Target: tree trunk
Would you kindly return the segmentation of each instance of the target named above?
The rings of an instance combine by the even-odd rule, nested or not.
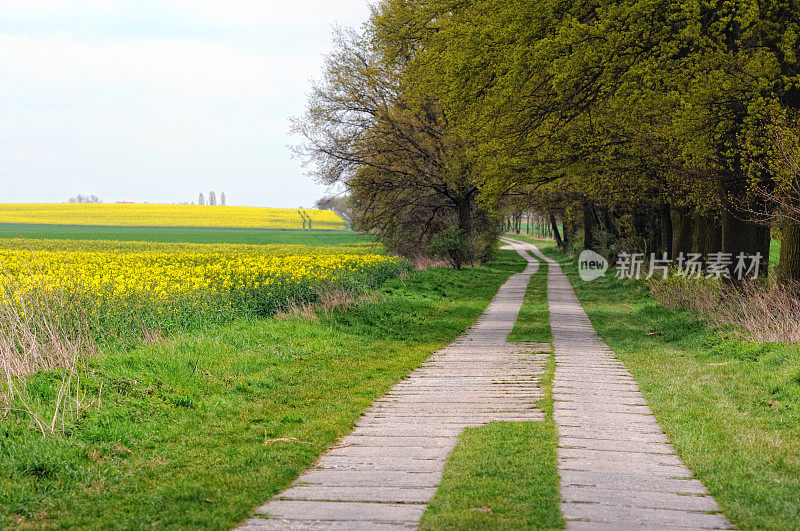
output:
[[[467,251],[468,263],[472,263],[474,260],[474,252],[472,244],[472,210],[471,206],[472,200],[470,194],[465,197],[461,197],[456,204],[457,214],[457,219],[458,227],[462,232],[467,243]]]
[[[549,216],[553,234],[558,247],[563,250],[564,248],[564,243],[559,232],[555,215],[551,213]]]
[[[692,248],[692,242],[691,217],[685,210],[672,207],[670,210],[670,214],[672,230],[672,244],[671,255],[673,259],[677,259],[681,252],[685,254],[691,252]]]
[[[584,200],[583,207],[584,229],[584,249],[591,250],[594,248],[593,231],[595,224],[595,214],[593,204],[588,200]]]
[[[778,282],[795,281],[800,281],[800,223],[784,218],[781,224],[782,239],[781,242],[780,257],[778,267]]]
[[[633,232],[635,236],[635,240],[637,243],[637,250],[638,246],[639,241],[647,254],[651,252],[649,232],[650,224],[650,217],[646,214],[638,213],[633,215]]]
[[[662,247],[668,254],[672,252],[673,232],[672,223],[670,213],[670,207],[668,203],[663,203],[660,209],[660,215],[661,237]]]
[[[614,216],[613,212],[611,208],[600,208],[600,214],[602,217],[602,223],[606,231],[615,239],[618,237],[618,233],[616,225],[614,220]]]
[[[653,253],[657,253],[662,247],[661,236],[660,219],[659,212],[655,211],[650,213],[649,220],[649,225],[648,254]]]
[[[712,253],[720,251],[722,248],[722,228],[717,218],[715,217],[707,220],[707,225],[704,231],[703,245],[700,252],[705,256],[707,256]]]
[[[706,259],[712,253],[719,252],[722,248],[722,238],[721,227],[715,216],[695,214],[692,227],[692,252],[700,254]]]
[[[571,249],[574,238],[574,233],[575,231],[573,223],[564,218],[561,219],[564,219],[563,226],[564,251],[567,252]]]
[[[759,277],[766,277],[768,272],[769,258],[770,231],[769,227],[747,222],[737,218],[727,207],[722,214],[722,252],[731,254],[732,262],[728,269],[731,280],[735,281],[734,272],[739,254],[743,253],[747,256],[753,256],[757,253],[761,253],[761,262],[759,268]]]

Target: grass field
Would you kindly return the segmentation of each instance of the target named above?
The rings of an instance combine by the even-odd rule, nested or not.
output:
[[[294,244],[318,246],[323,245],[337,245],[363,243],[373,241],[371,236],[344,230],[310,230],[211,228],[183,227],[123,227],[0,223],[0,238],[92,240],[140,241],[171,243],[179,242],[194,243],[218,243],[262,245],[267,244]]]
[[[114,226],[175,227],[290,229],[347,229],[346,222],[332,211],[222,206],[139,204],[20,204],[0,203],[0,223],[12,223],[64,225]]]
[[[481,313],[508,275],[523,268],[523,261],[514,253],[504,252],[500,260],[491,266],[460,271],[434,268],[385,283],[377,300],[368,300],[348,309],[318,312],[316,319],[290,318],[263,320],[243,319],[199,332],[181,333],[132,349],[101,352],[79,374],[84,403],[80,414],[54,436],[42,437],[23,413],[5,412],[0,427],[0,527],[54,526],[71,528],[140,527],[228,528],[246,517],[252,509],[282,489],[336,439],[349,431],[369,404],[433,352],[460,334]],[[31,398],[41,402],[52,402],[62,380],[63,370],[43,371],[27,380]]]
[[[728,518],[742,529],[800,529],[800,358],[800,349],[782,344],[755,344],[703,326],[689,312],[669,310],[659,305],[642,283],[615,279],[610,275],[589,284],[578,279],[575,260],[557,251],[552,242],[535,242],[550,256],[560,262],[597,331],[634,375],[661,425],[685,462],[710,491]]]

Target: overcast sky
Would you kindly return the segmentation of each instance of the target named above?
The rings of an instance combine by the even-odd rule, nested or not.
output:
[[[332,25],[359,26],[369,16],[368,0],[0,0],[0,202],[61,202],[78,193],[98,195],[103,201],[170,202],[196,201],[198,193],[225,192],[229,204],[285,207],[310,206],[325,190],[310,179],[286,145],[299,141],[289,135],[289,118],[302,114],[311,79],[320,77],[323,55],[330,49]]]

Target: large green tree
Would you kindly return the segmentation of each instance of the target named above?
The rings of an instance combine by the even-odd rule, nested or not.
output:
[[[312,98],[311,113],[321,117],[305,131],[337,176],[353,169],[351,184],[361,186],[361,198],[400,182],[418,182],[420,174],[437,186],[434,203],[407,215],[418,217],[432,208],[454,212],[456,224],[469,230],[476,211],[490,212],[525,194],[542,200],[512,201],[516,205],[537,205],[564,220],[565,240],[582,224],[585,245],[594,246],[611,239],[616,250],[750,254],[761,253],[766,271],[771,230],[762,213],[785,227],[781,278],[800,279],[800,252],[797,223],[783,199],[791,196],[793,180],[776,170],[774,144],[764,131],[776,118],[795,120],[800,105],[798,69],[799,1],[543,0],[384,0],[375,7],[362,44],[368,49],[367,60],[335,60],[345,71],[329,68],[328,86],[349,87],[345,98]],[[318,137],[335,122],[335,141],[359,147],[357,156],[338,153]],[[351,78],[366,66],[381,79],[380,90],[362,89],[364,79]],[[338,113],[329,102],[354,101],[364,123]],[[375,111],[362,95],[390,93],[373,99],[386,106]],[[392,143],[400,130],[403,144],[414,141],[400,149]],[[373,209],[374,219],[386,221],[386,214]],[[409,198],[398,194],[396,209]]]
[[[344,183],[350,192],[355,224],[359,229],[378,232],[391,248],[406,255],[421,252],[436,234],[455,224],[469,242],[469,258],[481,259],[492,246],[493,233],[489,215],[478,203],[482,183],[481,176],[473,171],[467,152],[468,146],[450,126],[449,115],[433,97],[422,97],[409,87],[409,63],[414,59],[408,54],[389,53],[379,38],[380,28],[372,23],[364,35],[349,30],[338,35],[336,51],[328,58],[324,79],[312,90],[306,115],[295,122],[294,127],[307,141],[299,150],[313,163],[317,177],[327,184]]]

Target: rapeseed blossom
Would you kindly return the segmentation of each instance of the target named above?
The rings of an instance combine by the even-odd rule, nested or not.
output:
[[[138,327],[169,329],[193,327],[193,323],[220,320],[236,315],[268,315],[295,302],[314,301],[321,291],[332,288],[354,291],[378,286],[407,267],[405,261],[378,253],[374,246],[313,247],[293,245],[267,245],[263,246],[103,242],[84,242],[8,239],[0,241],[0,294],[4,300],[22,304],[27,295],[54,292],[63,293],[80,314],[93,316],[92,328],[100,334],[111,327],[120,330],[134,322]]]
[[[186,205],[134,204],[88,204],[67,203],[63,204],[0,204],[0,223],[115,226],[239,228],[282,229],[318,229],[339,230],[346,229],[346,223],[332,211],[283,209],[252,207]],[[304,217],[311,220],[310,227]]]

